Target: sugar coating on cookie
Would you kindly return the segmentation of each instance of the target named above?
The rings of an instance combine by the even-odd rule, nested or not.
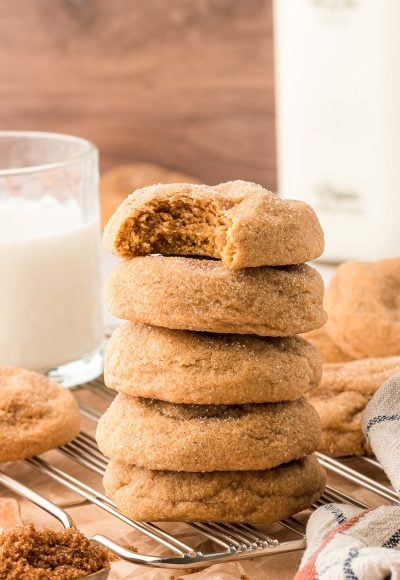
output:
[[[128,323],[115,330],[106,348],[104,364],[104,380],[108,387],[129,395],[163,400],[176,403],[217,404],[233,404],[275,402],[297,399],[319,384],[322,371],[320,355],[314,347],[299,337],[270,338],[247,335],[226,335],[174,330],[151,326]]]
[[[169,328],[222,333],[256,334],[263,336],[289,336],[321,327],[326,321],[326,314],[322,306],[324,289],[322,278],[316,270],[305,264],[285,267],[265,267],[233,270],[214,260],[179,257],[168,257],[152,255],[125,260],[119,263],[108,279],[106,287],[106,302],[109,310],[116,317],[136,322]]]
[[[155,400],[129,397],[119,394],[99,421],[96,436],[100,450],[108,457],[149,469],[177,471],[221,471],[266,469],[307,455],[316,450],[320,439],[320,424],[318,415],[314,408],[302,398],[295,401],[281,403],[225,406],[221,405],[179,405]]]
[[[308,395],[308,399],[318,412],[321,420],[322,436],[319,450],[337,456],[369,454],[370,451],[361,428],[361,416],[367,404],[383,382],[400,371],[400,356],[398,357],[361,359],[349,362],[323,365],[323,373],[320,385]]]
[[[17,368],[2,366],[0,372],[0,462],[18,460],[40,454],[60,445],[66,444],[79,434],[80,424],[79,408],[71,392],[50,381],[44,376],[38,373]]]
[[[259,185],[243,181],[232,181],[215,186],[188,184],[159,184],[135,191],[122,203],[105,228],[104,241],[108,250],[121,257],[125,258],[156,253],[167,255],[196,255],[221,259],[229,268],[240,268],[297,264],[309,261],[321,255],[324,244],[323,233],[313,209],[302,201],[282,200]]]
[[[114,501],[122,513],[137,521],[214,521],[258,523],[269,523],[284,519],[310,506],[322,495],[325,484],[325,475],[314,456],[309,456],[302,459],[266,471],[244,471],[193,473],[158,471],[152,471],[125,464],[112,459],[106,468],[104,484],[107,495]]]
[[[334,342],[346,353],[354,359],[373,357],[395,356],[400,354],[400,258],[393,258],[377,262],[347,262],[338,267],[331,281],[326,293],[326,307],[329,314],[327,329]]]

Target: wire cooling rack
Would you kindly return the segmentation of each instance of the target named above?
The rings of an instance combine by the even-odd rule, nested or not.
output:
[[[24,461],[25,465],[39,472],[44,477],[75,493],[86,503],[116,519],[129,529],[144,535],[154,547],[147,553],[139,553],[109,537],[100,534],[94,535],[92,539],[111,550],[120,557],[133,563],[157,567],[176,568],[192,568],[239,559],[299,550],[305,548],[305,525],[309,514],[320,505],[332,502],[345,502],[364,508],[383,503],[398,503],[398,497],[386,480],[378,462],[371,458],[349,458],[338,460],[318,453],[319,460],[328,473],[328,485],[322,498],[309,510],[270,526],[258,526],[246,524],[212,523],[196,522],[181,525],[179,529],[190,531],[197,541],[186,543],[187,534],[173,534],[168,529],[168,525],[133,521],[119,512],[111,500],[92,486],[84,482],[84,477],[78,478],[70,472],[76,473],[76,469],[68,470],[60,459],[68,458],[68,464],[78,464],[82,471],[98,478],[98,486],[101,490],[101,480],[107,461],[100,452],[92,434],[98,419],[115,394],[104,386],[103,380],[98,379],[76,390],[81,412],[90,429],[81,432],[75,440],[53,452],[51,461],[42,457],[35,457]],[[9,476],[6,465],[0,472],[0,485],[26,499],[55,517],[65,527],[73,526],[73,520],[66,511],[42,495],[25,486],[14,476]]]

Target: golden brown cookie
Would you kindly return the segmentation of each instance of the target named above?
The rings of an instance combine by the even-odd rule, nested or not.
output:
[[[2,366],[0,372],[0,462],[12,461],[29,457],[40,454],[53,448],[67,443],[79,434],[80,418],[78,406],[71,392],[51,382],[44,376],[37,373],[17,368]]]
[[[175,403],[216,404],[233,404],[275,402],[297,399],[320,383],[322,369],[320,355],[314,347],[299,337],[270,338],[245,335],[223,335],[173,330],[162,328],[128,323],[118,328],[112,335],[105,353],[104,379],[108,387],[129,395],[163,400]]]
[[[197,179],[184,173],[166,168],[155,164],[149,163],[138,162],[123,165],[119,165],[102,174],[100,181],[100,196],[102,215],[102,224],[103,228],[112,215],[127,196],[136,190],[150,185],[162,183],[200,183]]]
[[[363,359],[349,362],[323,365],[323,372],[321,384],[308,397],[309,402],[315,407],[321,417],[322,435],[320,450],[337,456],[350,455],[361,455],[369,452],[368,447],[361,428],[361,415],[365,407],[376,391],[386,379],[400,371],[400,357],[391,357],[389,358],[379,358]]]
[[[104,484],[107,495],[114,501],[122,513],[135,520],[142,521],[215,521],[261,523],[268,523],[283,519],[308,507],[320,497],[325,487],[325,475],[314,456],[309,456],[302,459],[266,471],[247,471],[192,473],[164,471],[150,471],[111,460],[106,470]]]
[[[348,262],[341,265],[336,271],[327,290],[326,297],[326,307],[329,314],[327,329],[334,342],[346,353],[355,359],[373,357],[380,357],[400,355],[400,257],[373,263],[365,262]]]
[[[120,262],[108,279],[106,290],[107,307],[114,316],[136,322],[169,328],[222,333],[256,334],[266,336],[287,336],[308,331],[323,325],[326,320],[326,315],[322,307],[323,283],[319,273],[308,265],[271,268],[250,268],[242,270],[232,270],[222,265],[219,261],[177,257],[149,256],[134,258]]]
[[[167,255],[197,255],[221,259],[226,266],[234,268],[299,264],[321,256],[324,244],[323,233],[317,218],[311,207],[300,201],[282,200],[259,185],[243,181],[232,181],[215,186],[184,184],[161,184],[144,188],[135,192],[122,203],[105,228],[104,241],[108,250],[121,257],[125,258],[156,253]]]
[[[223,471],[267,469],[312,453],[318,446],[320,438],[320,425],[318,416],[312,406],[303,399],[283,403],[234,406],[180,405],[149,399],[129,397],[119,394],[99,421],[96,436],[100,450],[108,457],[147,469],[177,471]]]
[[[327,332],[326,325],[322,327],[303,334],[303,338],[313,345],[320,352],[323,363],[327,363],[346,362],[354,359],[343,352],[333,341]]]

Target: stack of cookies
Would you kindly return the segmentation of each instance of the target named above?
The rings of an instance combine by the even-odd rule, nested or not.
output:
[[[272,522],[309,507],[322,493],[325,479],[313,454],[320,441],[319,416],[302,395],[320,383],[321,363],[317,349],[296,335],[322,326],[326,319],[322,305],[323,285],[319,273],[303,263],[321,254],[324,238],[315,214],[308,205],[294,201],[283,201],[256,184],[239,181],[214,186],[179,184],[151,186],[129,196],[115,213],[105,230],[106,247],[123,259],[108,280],[106,296],[110,313],[129,322],[114,332],[105,355],[105,382],[119,394],[99,422],[97,437],[99,447],[110,460],[104,479],[105,490],[122,512],[137,520]]]

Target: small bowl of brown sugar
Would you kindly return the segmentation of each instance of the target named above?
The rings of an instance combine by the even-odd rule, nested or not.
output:
[[[76,528],[57,530],[45,528],[38,531],[32,523],[13,528],[0,534],[0,580],[45,580],[49,579],[72,580],[83,578],[106,579],[109,571],[109,564],[112,556],[108,550],[90,541]]]

